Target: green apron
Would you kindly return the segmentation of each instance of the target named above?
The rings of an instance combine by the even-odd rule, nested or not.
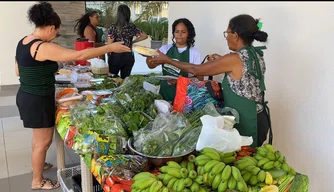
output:
[[[239,114],[239,123],[234,126],[239,131],[240,135],[245,136],[252,136],[253,140],[253,144],[250,146],[254,148],[258,146],[258,119],[256,106],[257,102],[240,96],[234,93],[229,84],[227,78],[227,74],[225,74],[222,83],[224,98],[224,103],[225,107],[229,107],[235,109]],[[251,75],[260,80],[260,89],[263,94],[265,89],[264,79],[259,62],[258,58],[256,54],[257,52],[260,56],[264,56],[262,50],[267,48],[265,46],[261,47],[245,46],[247,47],[241,48],[247,50],[249,55],[248,66],[248,70]],[[266,110],[266,104],[263,97],[263,101],[260,104],[264,105],[264,110]],[[255,72],[253,65],[253,59],[255,62]]]
[[[162,80],[161,82],[160,80],[160,89],[159,93],[163,98],[165,100],[173,103],[176,93],[176,85],[169,85],[167,81],[166,80]],[[176,46],[172,46],[167,52],[166,55],[170,58],[183,62],[185,62],[189,63],[189,47],[187,47],[187,49],[181,53],[178,52],[178,48]],[[162,67],[162,72],[164,76],[168,75],[169,76],[174,76],[178,77],[179,76],[188,77],[188,73],[184,72],[177,68],[171,65],[167,64],[163,64]]]

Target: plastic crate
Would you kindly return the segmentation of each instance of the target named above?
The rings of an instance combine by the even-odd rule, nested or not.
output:
[[[64,192],[82,192],[81,183],[81,169],[80,165],[77,166],[69,168],[59,169],[57,172],[57,176],[60,183],[61,187]],[[103,191],[101,186],[93,176],[93,192],[101,192]]]

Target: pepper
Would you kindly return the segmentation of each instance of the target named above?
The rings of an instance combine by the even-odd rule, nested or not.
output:
[[[237,154],[237,156],[241,156],[242,157],[247,156],[251,156],[251,153],[247,151],[239,151]]]
[[[123,179],[117,176],[112,176],[111,179],[116,182],[121,184],[130,186],[134,183],[133,180],[129,180]]]
[[[254,153],[256,153],[256,150],[248,146],[242,146],[241,149],[241,151],[246,151]]]
[[[106,192],[111,192],[111,190],[109,186],[108,185],[104,185],[103,187],[103,191]]]
[[[116,184],[112,187],[110,192],[131,192],[131,187],[127,185],[121,184]]]
[[[116,183],[115,182],[110,176],[106,178],[106,184],[110,187],[114,187],[112,186]]]

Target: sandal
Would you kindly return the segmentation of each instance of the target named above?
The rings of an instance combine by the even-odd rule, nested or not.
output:
[[[49,163],[45,162],[44,166],[44,170],[47,170],[51,168],[52,166],[53,168],[53,165]]]
[[[45,162],[44,167],[44,171],[49,169],[53,167],[53,165],[49,163]],[[32,168],[31,171],[32,173]]]
[[[43,179],[42,182],[39,187],[35,188],[33,187],[30,189],[35,190],[51,190],[56,189],[60,187],[60,184],[56,181],[51,181],[50,179],[46,178],[47,179]],[[47,184],[48,182],[49,186],[45,184]]]

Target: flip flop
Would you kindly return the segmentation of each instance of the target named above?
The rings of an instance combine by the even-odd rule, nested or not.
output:
[[[50,169],[52,166],[53,168],[53,165],[49,163],[45,162],[44,167],[44,171]],[[31,171],[32,173],[32,170]]]
[[[51,181],[50,179],[46,178],[47,179],[43,179],[42,182],[39,187],[35,188],[32,187],[31,189],[34,190],[51,190],[56,189],[60,187],[60,184],[56,181]],[[48,187],[44,185],[48,182],[49,184],[49,186]]]
[[[53,168],[53,165],[49,163],[45,162],[44,166],[44,170],[47,170],[51,168],[52,166]]]

